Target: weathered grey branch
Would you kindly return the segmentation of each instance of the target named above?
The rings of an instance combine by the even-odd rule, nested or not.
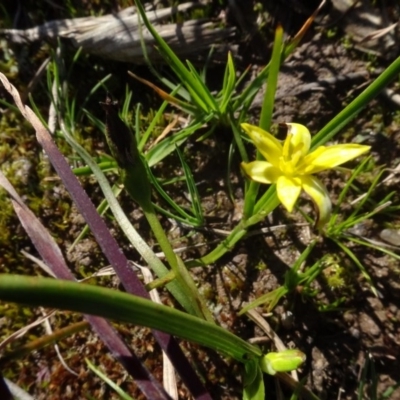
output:
[[[42,25],[29,29],[24,30],[6,29],[0,30],[0,35],[17,44],[46,40],[53,41],[59,38],[69,39],[74,46],[92,54],[119,61],[141,64],[145,62],[142,47],[142,42],[144,43],[148,57],[153,61],[160,61],[161,57],[155,47],[155,41],[150,33],[140,22],[135,7],[130,7],[117,14],[110,14],[100,17],[86,17],[82,18],[50,21]],[[166,18],[177,12],[183,12],[199,5],[193,2],[187,2],[176,7],[147,12],[148,18],[156,28],[161,37],[165,40],[177,55],[186,58],[197,58],[201,52],[207,52],[213,45],[216,51],[225,53],[229,50],[235,52],[236,48],[225,41],[234,34],[234,28],[221,28],[216,24],[203,19],[186,21],[180,24],[160,24]]]

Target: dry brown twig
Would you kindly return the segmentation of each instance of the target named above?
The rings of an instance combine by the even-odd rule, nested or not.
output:
[[[143,48],[152,62],[160,62],[162,58],[156,48],[156,43],[152,35],[141,23],[140,18],[136,11],[135,7],[130,7],[118,13],[105,15],[101,17],[88,17],[50,21],[36,27],[24,30],[10,29],[0,29],[0,37],[4,37],[16,44],[21,44],[45,40],[53,42],[60,38],[69,41],[77,48],[82,48],[85,52],[113,60],[138,64],[147,63]],[[200,5],[194,2],[188,2],[177,6],[154,11],[148,11],[146,15],[157,30],[159,34],[179,57],[195,59],[202,53],[208,54],[211,48],[214,47],[214,55],[226,55],[228,51],[236,53],[236,46],[224,42],[235,34],[235,29],[220,27],[218,23],[211,22],[205,19],[189,20],[179,24],[162,23],[165,19],[178,12],[185,12]]]

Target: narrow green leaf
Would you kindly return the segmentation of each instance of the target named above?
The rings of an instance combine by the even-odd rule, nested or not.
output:
[[[204,221],[203,213],[201,203],[201,198],[199,194],[195,180],[189,166],[184,158],[184,157],[178,146],[176,150],[183,168],[185,179],[189,193],[192,204],[192,211],[196,218],[198,225],[203,225]]]
[[[219,108],[221,114],[225,114],[228,106],[234,93],[234,91],[236,84],[236,72],[232,56],[230,52],[228,54],[228,59],[224,75],[224,79],[223,84],[221,95],[222,95]]]
[[[269,65],[270,65],[261,112],[259,125],[262,130],[270,131],[275,101],[275,95],[277,86],[279,70],[280,69],[283,46],[283,28],[279,25],[276,30],[272,56]],[[247,220],[254,212],[254,209],[260,186],[258,182],[251,180],[248,185],[245,196],[244,212],[244,216]],[[255,158],[262,161],[263,157],[258,150]]]
[[[85,359],[86,362],[89,368],[107,384],[119,395],[122,400],[135,400],[131,397],[114,382],[105,374],[98,368],[87,359]]]
[[[211,110],[215,112],[218,112],[218,108],[219,109],[214,97],[211,93],[208,88],[205,84],[202,78],[198,73],[194,66],[189,62],[191,61],[186,60],[186,62],[193,77],[194,77],[196,86],[196,91],[200,94],[202,98],[209,108],[209,110]]]
[[[106,318],[140,325],[163,331],[190,341],[195,342],[223,353],[241,362],[247,362],[254,358],[259,358],[262,354],[258,348],[250,344],[224,329],[216,325],[167,306],[161,305],[139,297],[115,290],[69,281],[38,277],[29,277],[17,275],[0,274],[0,300],[33,306],[41,306],[61,309],[101,316]]]
[[[378,297],[378,293],[377,289],[376,289],[372,279],[365,268],[357,257],[351,250],[348,246],[344,245],[341,241],[333,239],[334,241],[338,246],[340,248],[344,251],[351,260],[355,263],[370,286],[372,291],[376,297]]]
[[[170,154],[175,150],[176,146],[179,146],[186,141],[189,136],[190,136],[199,129],[211,119],[213,115],[209,115],[199,120],[196,120],[191,124],[187,127],[176,133],[171,136],[165,138],[160,142],[149,150],[145,155],[145,157],[148,163],[149,167],[151,167],[155,165],[166,157]]]
[[[374,98],[391,82],[398,77],[400,70],[400,56],[378,77],[359,95],[346,107],[321,129],[312,139],[312,150],[322,145],[332,138],[350,121]]]
[[[185,66],[179,59],[160,35],[159,35],[150,22],[147,17],[141,1],[136,0],[135,3],[142,19],[146,27],[150,32],[156,41],[162,54],[168,63],[180,80],[185,86],[190,93],[194,102],[205,112],[209,112],[209,107],[203,97],[204,93],[200,90],[199,81],[189,72]]]
[[[152,173],[151,169],[149,169],[149,177],[153,185],[156,190],[167,203],[178,215],[174,214],[166,209],[161,207],[156,204],[153,204],[156,210],[171,218],[193,226],[202,226],[199,220],[188,213],[173,200],[163,188],[156,177]]]
[[[275,101],[275,95],[277,86],[278,78],[279,71],[281,63],[283,46],[283,28],[279,25],[276,30],[272,54],[270,64],[270,66],[262,108],[260,117],[260,121],[259,125],[263,130],[269,131],[271,127],[271,123]]]
[[[243,400],[265,400],[265,390],[263,376],[261,369],[258,364],[254,371],[252,367],[248,372],[246,369],[246,374],[250,372],[251,376],[245,376],[245,382],[243,394]]]
[[[236,99],[232,107],[232,112],[236,111],[242,107],[241,115],[241,119],[244,120],[248,113],[248,109],[253,101],[256,95],[260,89],[264,84],[269,72],[270,66],[270,61],[250,83]]]
[[[48,125],[47,123],[41,114],[39,108],[37,107],[35,102],[31,93],[30,92],[28,97],[32,108],[34,112],[39,119],[40,121],[47,130],[48,130]]]

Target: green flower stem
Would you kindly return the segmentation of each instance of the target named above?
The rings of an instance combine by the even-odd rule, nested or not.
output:
[[[175,280],[175,274],[172,270],[165,275],[161,278],[158,278],[146,284],[146,290],[148,291],[152,291],[150,290],[161,288],[168,285]]]
[[[0,274],[0,299],[4,301],[13,302],[20,304],[28,304],[33,307],[38,306],[49,307],[100,316],[112,320],[122,321],[159,330],[213,349],[244,363],[260,358],[262,354],[261,350],[257,347],[248,343],[225,329],[196,317],[170,307],[158,304],[146,299],[115,290],[70,281],[39,277],[29,277],[18,275]]]
[[[132,165],[130,165],[122,171],[124,187],[133,199],[140,205],[156,239],[164,254],[174,274],[174,278],[178,283],[186,298],[187,304],[187,311],[214,324],[214,320],[209,310],[197,289],[193,280],[183,262],[178,255],[176,255],[158,219],[151,201],[151,185],[149,181],[144,161],[137,150],[135,156],[136,162]]]
[[[199,259],[186,262],[186,266],[189,268],[200,266],[207,266],[215,262],[225,254],[233,249],[236,243],[245,236],[247,232],[247,228],[243,219],[233,230],[228,237],[223,240],[215,249],[205,256]]]
[[[255,208],[258,212],[246,220],[244,219],[234,228],[227,238],[226,238],[213,250],[205,256],[197,260],[193,260],[186,263],[186,266],[190,268],[198,266],[207,266],[210,264],[214,263],[226,253],[232,250],[236,243],[246,235],[250,227],[264,220],[266,216],[276,208],[280,203],[276,195],[275,185],[273,185],[261,198],[256,204]]]
[[[279,199],[278,199],[276,190],[276,186],[275,184],[270,186],[269,187],[261,197],[256,204],[254,208],[254,214],[256,215],[261,214],[264,218],[276,208],[280,203]]]
[[[145,204],[140,204],[146,218],[159,245],[163,252],[166,259],[172,268],[175,272],[179,270],[177,263],[177,257],[155,213],[154,208],[150,201]],[[125,180],[125,189],[129,192],[129,186]]]
[[[267,78],[266,86],[260,118],[259,127],[267,131],[270,131],[275,101],[275,95],[277,86],[279,71],[281,63],[284,45],[283,44],[283,30],[281,26],[278,26],[275,33],[275,37],[269,72]],[[245,219],[250,218],[254,213],[254,208],[260,185],[258,182],[250,181],[246,188],[244,210],[243,214]],[[263,160],[262,155],[257,151],[256,160]],[[248,160],[243,159],[244,163]]]

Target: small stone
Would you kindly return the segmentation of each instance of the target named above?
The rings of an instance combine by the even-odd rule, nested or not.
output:
[[[400,246],[400,232],[399,230],[391,229],[385,229],[381,231],[379,235],[381,239],[390,244],[394,246]]]
[[[360,331],[356,328],[351,328],[350,331],[351,336],[352,336],[356,339],[360,339],[361,335]]]
[[[374,322],[372,318],[370,318],[367,314],[363,313],[361,313],[359,320],[359,324],[362,332],[373,336],[379,336],[380,332],[381,332],[379,326]]]

